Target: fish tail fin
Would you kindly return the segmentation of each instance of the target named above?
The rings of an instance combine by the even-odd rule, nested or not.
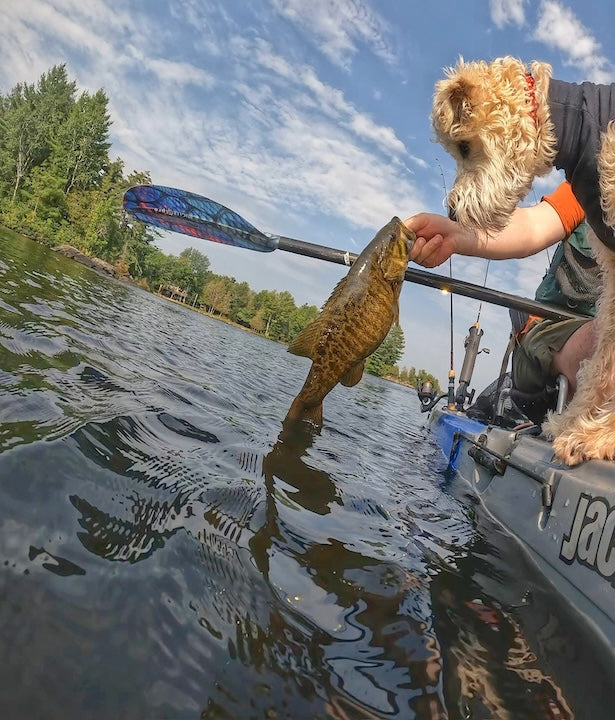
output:
[[[323,412],[322,401],[315,405],[307,406],[298,396],[292,403],[284,422],[285,424],[289,421],[302,421],[309,422],[318,427],[322,426],[323,418]]]

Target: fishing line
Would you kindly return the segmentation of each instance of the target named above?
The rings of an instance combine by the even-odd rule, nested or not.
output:
[[[450,366],[448,380],[448,408],[452,410],[456,408],[455,397],[455,381],[454,358],[454,316],[453,293],[450,291]],[[439,160],[436,158],[442,179],[444,192],[444,205],[446,209],[448,192],[442,166]],[[449,276],[452,280],[453,276],[452,265],[452,254],[449,258]]]
[[[489,269],[491,260],[487,258],[487,261],[484,279],[483,285],[486,289]],[[479,306],[476,320],[476,324],[478,325],[482,309],[482,305],[483,303],[481,299]]]
[[[453,298],[453,293],[449,293],[450,299],[450,371],[454,373],[454,351],[453,347],[454,345],[453,341],[454,333],[454,321]],[[449,256],[449,276],[452,280],[453,275],[452,272],[452,260]]]
[[[545,251],[547,255],[548,263],[547,271],[551,264],[551,257],[550,252],[548,246],[545,250]],[[534,186],[532,186],[532,193],[534,197],[535,205],[539,204]]]

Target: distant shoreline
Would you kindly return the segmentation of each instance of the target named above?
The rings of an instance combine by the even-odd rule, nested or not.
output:
[[[1,223],[0,227],[6,231],[25,238],[54,252],[56,252],[83,265],[99,272],[109,277],[141,287],[140,283],[129,275],[121,275],[115,266],[108,262],[96,257],[88,255],[74,246],[67,244],[52,246],[32,236]]]
[[[122,276],[115,267],[106,261],[87,255],[73,246],[66,244],[53,247],[41,242],[35,238],[2,224],[3,228],[15,234],[24,237],[91,269],[95,270],[103,275],[140,288],[162,299],[199,313],[213,319],[273,342],[283,345],[287,345],[287,343],[271,338],[251,328],[224,317],[171,298],[142,285],[129,275]],[[417,387],[392,376],[380,376],[382,379],[416,390]]]
[[[275,342],[283,345],[287,345],[287,343],[273,339],[249,327],[240,324],[228,318],[215,314],[203,309],[174,299],[155,291],[148,290],[154,295],[164,300],[166,300],[182,307],[189,309],[205,316],[232,326],[263,338],[269,341]]]

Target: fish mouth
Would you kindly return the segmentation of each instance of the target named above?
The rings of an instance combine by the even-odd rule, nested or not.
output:
[[[388,243],[384,247],[381,256],[381,265],[385,279],[390,281],[402,280],[409,261],[409,256],[416,239],[415,233],[404,225],[396,216],[393,220],[394,226],[391,231]]]
[[[409,256],[410,253],[416,240],[416,236],[414,232],[405,225],[405,224],[400,221],[400,230],[404,240],[406,247],[406,256]]]

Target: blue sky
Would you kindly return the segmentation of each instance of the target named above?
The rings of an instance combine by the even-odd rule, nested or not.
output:
[[[233,208],[262,230],[358,252],[394,214],[403,219],[420,210],[442,212],[445,188],[454,181],[454,163],[434,141],[429,116],[434,84],[457,58],[489,60],[504,55],[552,63],[555,78],[571,81],[615,82],[615,51],[610,49],[614,14],[611,2],[568,2],[517,0],[415,2],[394,0],[256,0],[21,0],[2,3],[0,92],[6,93],[19,81],[33,82],[53,64],[64,63],[81,90],[105,89],[110,101],[112,155],[122,157],[128,170],[150,170],[153,182],[193,190]],[[210,257],[214,271],[247,280],[253,288],[289,289],[298,303],[322,304],[345,271],[342,267],[281,252],[266,255],[202,242],[196,246]],[[407,341],[403,364],[429,370],[445,385],[449,366],[449,298],[434,290],[404,283],[400,320]],[[525,260],[490,262],[487,286],[531,297],[550,259],[546,253]],[[473,382],[479,389],[497,375],[510,325],[506,309],[482,305],[481,322],[491,354],[479,356]],[[463,357],[463,339],[478,313],[479,302],[455,297],[455,370],[459,373]],[[454,257],[453,276],[483,285],[487,261]],[[538,181],[526,202],[534,202],[557,185],[561,177],[554,173]],[[170,233],[158,245],[166,252],[178,253],[196,241]],[[448,263],[436,271],[449,274]]]

